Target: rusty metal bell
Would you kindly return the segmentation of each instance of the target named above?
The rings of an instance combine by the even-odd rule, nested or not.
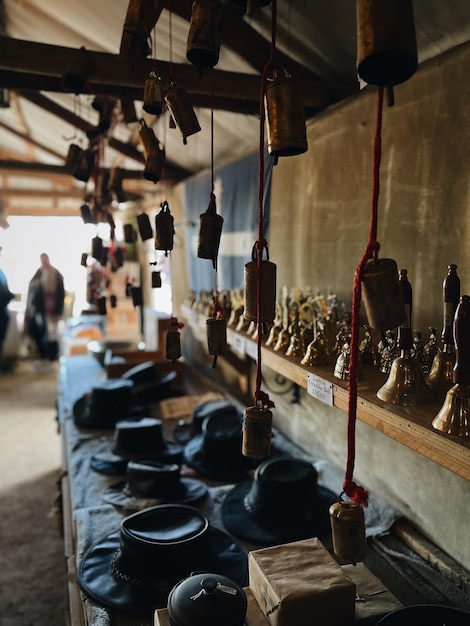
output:
[[[162,111],[161,92],[158,78],[155,72],[151,72],[148,79],[145,82],[144,88],[143,107],[142,107],[145,112],[155,115],[160,115]]]
[[[161,276],[161,272],[156,270],[151,273],[151,282],[152,288],[161,288],[162,284]]]
[[[164,178],[165,174],[166,158],[164,149],[162,148],[157,139],[155,149],[150,152],[147,157],[143,173],[143,177],[151,182],[156,183]]]
[[[293,78],[285,69],[281,67],[273,72],[266,82],[265,89],[265,106],[268,152],[276,157],[297,155],[304,153],[308,150],[305,121],[305,108],[299,82]]]
[[[355,564],[362,561],[365,557],[367,552],[367,546],[365,528],[365,519],[363,507],[356,502],[339,500],[339,501],[331,505],[329,511],[332,534],[333,548],[334,552],[339,559]]]
[[[225,318],[218,316],[206,318],[206,327],[207,339],[208,353],[214,357],[212,367],[215,368],[218,355],[222,353],[227,344],[227,322]]]
[[[211,199],[208,208],[205,213],[200,215],[200,222],[198,239],[197,258],[211,259],[215,270],[217,267],[217,259],[222,229],[224,219],[216,213],[216,204],[215,195],[211,193]]]
[[[144,148],[144,154],[147,159],[148,155],[157,149],[158,145],[157,139],[154,132],[152,128],[147,125],[144,119],[141,119],[139,132],[140,138]]]
[[[131,288],[131,292],[132,302],[134,307],[141,306],[143,306],[143,294],[142,287],[140,286],[132,286]]]
[[[91,253],[92,257],[98,260],[101,260],[103,253],[103,241],[99,236],[95,236],[97,237],[92,238]]]
[[[69,146],[64,165],[66,171],[72,173],[77,164],[83,150],[77,144],[71,143]]]
[[[401,291],[397,263],[392,259],[384,258],[380,259],[371,259],[366,263],[362,276],[361,294],[369,325],[372,329],[387,330],[398,327],[407,320],[407,313],[405,307],[402,290]]]
[[[243,427],[242,452],[243,456],[254,459],[263,459],[269,457],[271,453],[272,425],[272,413],[268,408],[253,406],[245,409],[243,419]]]
[[[199,123],[188,94],[184,88],[171,82],[164,98],[173,120],[183,136],[183,143],[187,144],[187,137],[201,131]]]
[[[175,230],[174,229],[174,219],[170,212],[169,206],[167,201],[164,201],[161,205],[161,209],[155,218],[155,249],[165,251],[165,256],[168,256],[168,252],[173,249],[173,242]]]
[[[218,62],[222,36],[222,28],[223,10],[222,3],[218,0],[193,0],[190,25],[187,42],[186,58],[193,64],[200,68],[207,67],[214,67]]]
[[[166,337],[166,358],[170,360],[174,363],[182,356],[181,347],[181,335],[179,331],[175,330],[168,330]]]
[[[142,240],[143,241],[153,238],[153,232],[149,217],[147,213],[143,212],[139,214],[136,217],[138,229]]]
[[[401,83],[409,79],[417,70],[417,47],[412,0],[357,0],[356,8],[357,26],[357,71],[360,78],[369,84],[386,87]]]
[[[77,161],[72,173],[76,179],[84,182],[88,182],[94,167],[95,159],[95,152],[91,149],[85,149],[87,150],[82,150]]]
[[[133,225],[129,223],[127,223],[123,225],[123,227],[124,239],[125,243],[134,243],[136,240],[136,233],[135,229]]]
[[[258,281],[261,280],[262,288],[262,295],[260,304],[260,321],[263,323],[273,323],[276,313],[276,265],[268,260],[269,258],[267,245],[263,246],[265,247],[267,260],[261,260],[260,268],[262,273],[258,280],[258,259],[257,246],[256,243],[252,251],[252,261],[245,264],[244,273],[245,294],[244,317],[247,321],[258,321]],[[262,249],[259,253],[262,255]]]

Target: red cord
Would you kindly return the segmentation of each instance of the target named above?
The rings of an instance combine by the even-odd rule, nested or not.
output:
[[[357,385],[358,363],[359,330],[361,294],[361,282],[366,262],[377,254],[380,247],[377,238],[378,203],[380,182],[379,177],[380,172],[381,150],[382,111],[383,103],[383,87],[379,87],[377,92],[376,123],[373,154],[373,176],[371,210],[371,219],[368,243],[363,256],[358,265],[355,272],[353,288],[351,334],[348,398],[348,410],[347,443],[348,447],[346,471],[343,486],[344,493],[354,501],[365,507],[368,505],[368,491],[354,482],[353,477],[355,458],[355,429],[357,409]]]

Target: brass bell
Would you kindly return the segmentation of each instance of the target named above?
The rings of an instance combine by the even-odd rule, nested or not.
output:
[[[156,139],[156,147],[148,154],[143,173],[143,177],[151,182],[156,183],[165,177],[165,171],[166,161],[165,152]]]
[[[207,67],[213,67],[218,63],[222,34],[222,26],[223,10],[222,3],[218,0],[193,0],[190,25],[187,42],[186,58],[193,64],[200,68]]]
[[[289,348],[291,336],[290,329],[286,328],[282,328],[279,333],[277,340],[273,347],[273,351],[285,354],[288,348]]]
[[[211,259],[214,269],[217,269],[217,259],[224,218],[216,213],[216,204],[215,195],[211,194],[210,202],[207,211],[200,215],[200,222],[198,239],[197,258]]]
[[[157,150],[158,144],[157,139],[154,132],[152,128],[147,125],[144,119],[140,119],[140,124],[139,135],[144,148],[144,154],[146,158],[152,153]]]
[[[189,96],[184,88],[174,83],[171,83],[164,97],[165,102],[170,112],[172,118],[182,135],[184,144],[187,145],[187,137],[201,131],[201,128],[189,98]]]
[[[272,413],[268,408],[253,406],[245,409],[244,413],[243,422],[242,455],[246,457],[254,459],[263,459],[269,457],[271,453],[272,425]]]
[[[407,80],[417,71],[417,47],[412,0],[382,0],[378,2],[367,0],[357,0],[357,73],[366,83],[384,87],[398,84]]]
[[[334,552],[339,559],[355,564],[364,560],[367,552],[367,547],[365,527],[365,519],[363,507],[356,502],[339,500],[339,501],[331,505],[329,510],[332,533],[333,548]]]
[[[398,327],[406,321],[407,317],[404,305],[403,296],[400,288],[398,270],[396,262],[392,259],[370,259],[366,264],[362,275],[361,294],[369,325],[372,329],[386,330]]]
[[[244,318],[249,321],[254,321],[258,322],[258,281],[262,286],[262,297],[259,303],[260,311],[260,319],[261,323],[271,323],[274,321],[276,312],[276,265],[269,261],[269,255],[267,245],[265,241],[262,247],[266,252],[266,260],[261,259],[259,264],[259,255],[263,256],[263,249],[257,251],[257,244],[254,245],[252,251],[252,260],[245,265],[244,272],[245,297]],[[261,275],[259,276],[259,271],[260,269]]]
[[[265,106],[268,152],[276,157],[299,155],[306,152],[308,148],[305,121],[305,109],[299,83],[283,68],[274,71],[272,76],[266,81],[265,90]]]
[[[453,370],[456,358],[454,346],[449,344],[444,344],[443,349],[435,354],[432,364],[431,369],[426,379],[426,382],[437,398],[442,398],[453,385]]]
[[[227,344],[227,328],[226,319],[220,316],[213,316],[206,319],[206,329],[207,337],[208,353],[214,357],[212,367],[215,368],[217,360],[217,356],[222,353]]]
[[[155,115],[160,115],[162,111],[161,93],[160,86],[157,75],[153,72],[151,72],[148,79],[145,81],[144,90],[143,105],[142,107],[145,112]]]
[[[454,386],[447,392],[443,406],[432,422],[433,428],[447,434],[464,437],[470,437],[470,296],[462,295],[456,311],[454,322],[454,337],[456,353],[456,360],[453,372],[453,378]]]

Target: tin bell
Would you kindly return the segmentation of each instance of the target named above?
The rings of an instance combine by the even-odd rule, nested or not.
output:
[[[200,221],[197,252],[197,258],[211,259],[215,270],[217,267],[217,259],[222,229],[224,219],[216,213],[216,202],[214,194],[211,194],[211,199],[208,208],[205,213],[200,215]]]
[[[82,150],[77,160],[74,168],[72,174],[76,179],[84,182],[88,182],[94,167],[95,159],[95,155],[94,151],[90,148],[86,149],[87,150]]]
[[[190,25],[187,42],[186,58],[193,64],[200,68],[200,74],[203,67],[213,67],[218,63],[222,34],[222,28],[223,8],[220,0],[195,0],[192,5]]]
[[[81,154],[82,150],[77,144],[72,143],[69,146],[67,154],[64,165],[66,171],[72,173],[77,164]]]
[[[276,311],[276,265],[269,261],[269,256],[267,243],[265,242],[259,251],[256,243],[252,250],[252,261],[245,264],[244,271],[245,296],[244,313],[244,319],[248,321],[258,321],[258,281],[261,281],[262,287],[262,297],[259,303],[260,309],[260,322],[265,324],[274,322]],[[263,247],[266,251],[266,260],[261,259],[260,268],[261,274],[259,277],[258,266],[258,255],[263,255]]]
[[[263,459],[269,457],[271,453],[272,425],[272,413],[268,408],[252,406],[245,409],[243,419],[243,427],[242,452],[243,456],[254,459]]]
[[[155,249],[164,251],[166,256],[168,256],[168,252],[173,249],[173,242],[175,230],[174,229],[174,219],[170,212],[169,206],[167,201],[164,201],[161,205],[161,209],[155,218]]]
[[[161,288],[162,284],[161,275],[160,271],[154,270],[151,274],[151,280],[152,288]]]
[[[151,182],[156,183],[164,178],[165,167],[166,163],[165,152],[156,138],[156,144],[154,149],[148,154],[143,173],[143,177]]]
[[[148,240],[153,238],[153,232],[149,217],[147,213],[144,212],[137,215],[136,219],[138,228],[142,241]]]
[[[215,368],[217,360],[217,356],[222,353],[227,344],[227,325],[225,317],[217,316],[211,317],[206,319],[206,329],[207,337],[208,353],[214,357],[212,367]]]
[[[355,564],[361,561],[365,558],[367,551],[367,546],[365,530],[365,518],[363,508],[360,504],[352,501],[345,501],[341,500],[331,505],[329,510],[332,533],[333,548],[334,552],[339,559]]]
[[[276,158],[284,156],[291,156],[305,153],[308,149],[305,121],[305,109],[299,83],[282,67],[281,67],[274,71],[272,76],[267,79],[265,87],[265,107],[268,151]]]
[[[160,86],[157,75],[153,72],[151,72],[148,79],[145,82],[144,88],[143,109],[147,113],[155,115],[160,115],[162,111],[162,107]]]
[[[184,144],[187,145],[187,137],[201,131],[201,128],[187,93],[182,86],[171,83],[165,95],[164,99],[174,122],[179,129],[182,135]]]

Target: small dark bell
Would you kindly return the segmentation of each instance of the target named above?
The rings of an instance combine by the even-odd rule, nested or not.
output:
[[[134,227],[132,224],[128,223],[129,224],[124,224],[123,227],[124,239],[125,243],[134,243],[136,240],[136,232]]]
[[[79,52],[67,68],[62,78],[62,83],[65,90],[70,91],[76,94],[83,92],[93,65],[93,62],[91,57],[84,47],[81,47]]]
[[[213,317],[206,319],[206,325],[208,353],[214,357],[213,363],[213,367],[215,367],[217,358],[223,351],[227,344],[227,326],[225,318],[221,317]]]
[[[97,304],[98,314],[102,316],[108,315],[107,314],[106,302],[106,298],[107,297],[103,296],[97,299]]]
[[[174,362],[181,357],[182,353],[181,352],[180,335],[180,331],[173,331],[171,330],[167,332],[166,339],[166,358]]]
[[[158,79],[155,73],[151,71],[149,78],[145,82],[144,89],[143,110],[149,114],[160,115],[162,111],[161,93]]]
[[[155,249],[160,250],[164,250],[166,255],[173,249],[174,227],[174,219],[170,212],[168,204],[165,200],[162,204],[160,212],[156,215],[155,222]]]
[[[245,409],[244,413],[243,426],[242,455],[246,457],[254,459],[263,459],[269,457],[271,453],[272,425],[272,412],[268,409],[253,406]]]
[[[80,263],[83,267],[87,267],[88,252],[87,254],[86,252],[81,254],[81,263]]]
[[[93,258],[99,260],[102,258],[103,252],[103,242],[101,238],[97,236],[92,239],[92,251],[91,253]]]
[[[131,290],[132,302],[134,307],[141,306],[143,306],[143,295],[142,288],[139,286],[135,287],[132,287]]]
[[[220,0],[195,0],[192,5],[192,11],[188,36],[186,56],[190,63],[201,68],[206,67],[214,67],[218,62],[222,36],[222,26],[223,8]]]
[[[186,143],[186,138],[196,133],[202,131],[186,90],[179,85],[171,84],[165,95],[165,102],[177,127],[178,127],[183,137],[183,143]]]
[[[224,218],[216,213],[215,204],[215,200],[212,199],[206,212],[200,215],[200,224],[198,240],[197,257],[205,259],[211,259],[215,270],[217,267],[217,259]]]
[[[136,216],[138,229],[142,240],[143,241],[153,238],[153,232],[148,214],[144,213],[142,213]]]
[[[352,501],[343,501],[341,500],[331,505],[329,510],[332,532],[333,548],[336,555],[339,559],[355,564],[361,561],[365,558],[367,550],[364,511],[362,506]]]
[[[161,288],[162,284],[161,277],[161,273],[158,271],[153,271],[151,275],[151,278],[152,288]]]

